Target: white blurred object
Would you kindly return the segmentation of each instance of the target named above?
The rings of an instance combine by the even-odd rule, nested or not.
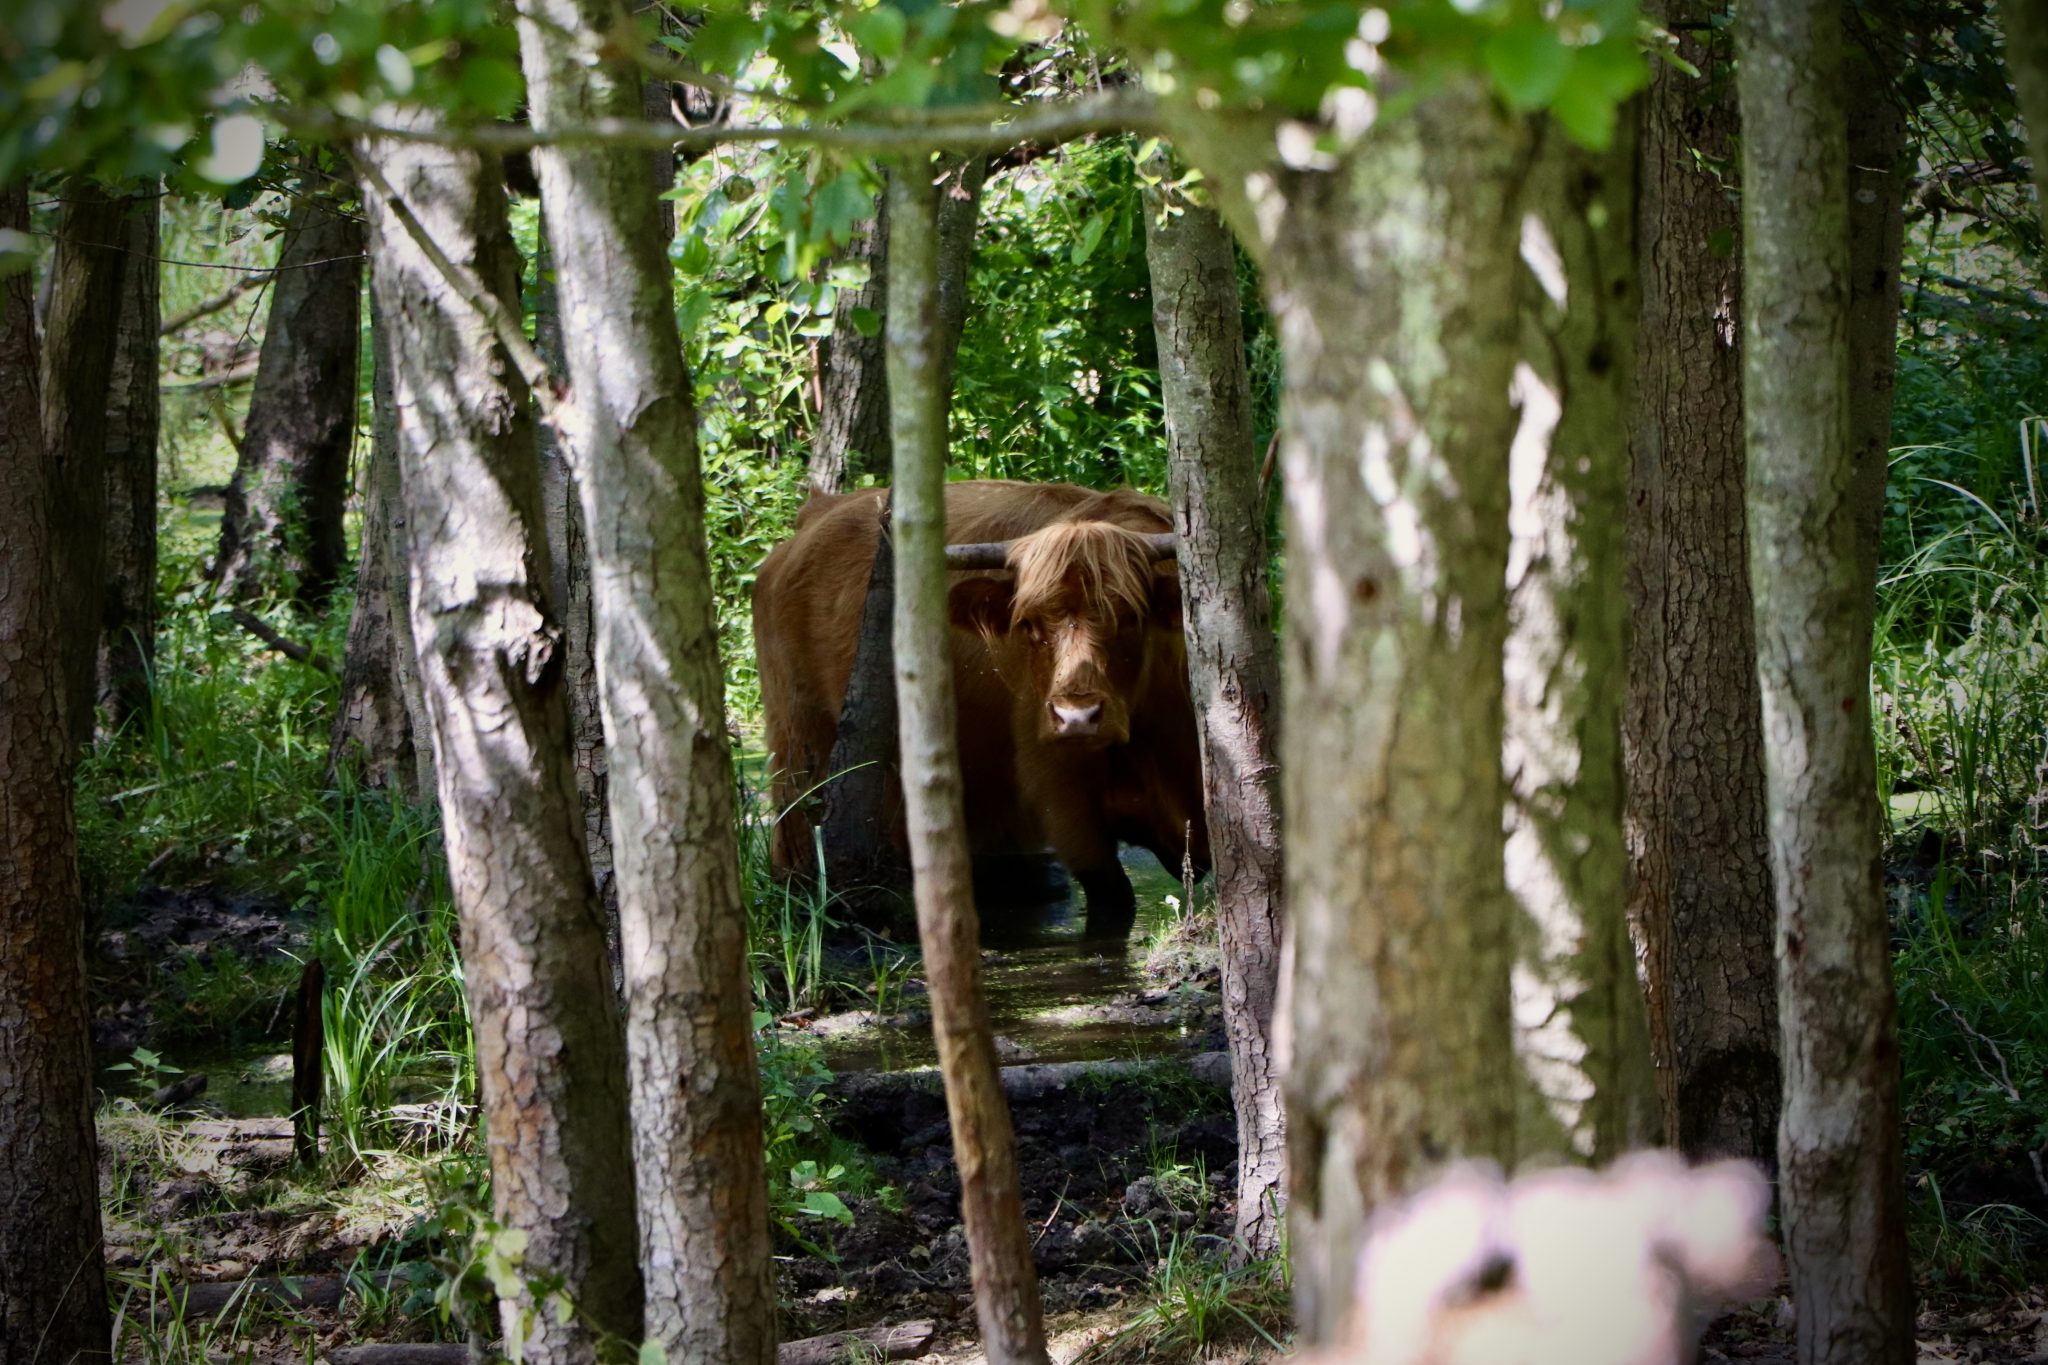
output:
[[[1651,1151],[1625,1157],[1601,1173],[1570,1167],[1540,1171],[1506,1183],[1490,1164],[1457,1166],[1433,1186],[1374,1217],[1360,1261],[1354,1325],[1346,1341],[1313,1357],[1314,1365],[1683,1365],[1693,1359],[1702,1308],[1766,1293],[1776,1281],[1779,1257],[1764,1232],[1770,1189],[1753,1163],[1726,1160],[1691,1168],[1671,1152]]]

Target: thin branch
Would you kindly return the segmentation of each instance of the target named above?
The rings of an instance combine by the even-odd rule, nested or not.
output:
[[[230,610],[229,617],[241,628],[287,658],[331,675],[335,670],[331,662],[305,645],[285,637],[271,627],[259,617],[246,609],[237,607]]]
[[[254,362],[194,380],[163,385],[163,389],[194,392],[229,386],[255,378],[258,372],[258,363]]]
[[[544,420],[554,422],[558,402],[547,365],[524,334],[520,319],[508,313],[502,302],[473,273],[448,257],[369,157],[357,157],[358,169],[366,184],[380,196],[428,260],[460,298],[485,319],[529,387]],[[442,143],[442,138],[424,130],[365,130],[360,136],[392,137],[402,140]]]
[[[710,126],[694,128],[638,119],[604,119],[542,131],[519,125],[495,125],[467,128],[398,128],[304,113],[289,115],[290,126],[299,133],[341,139],[381,137],[506,154],[546,146],[618,146],[650,149],[700,149],[728,143],[798,143],[870,154],[950,150],[965,152],[1000,152],[1025,141],[1049,145],[1097,133],[1161,132],[1158,107],[1149,97],[1120,91],[1020,112],[1015,106],[978,106],[972,109],[923,111],[920,119],[885,123],[874,119],[847,125]]]
[[[1963,1015],[1938,992],[1929,990],[1930,997],[1946,1011],[1960,1029],[1970,1038],[1982,1044],[1996,1062],[1998,1070],[1996,1076],[1978,1055],[1974,1047],[1968,1049],[1971,1058],[1985,1078],[2001,1089],[2015,1106],[2024,1106],[2024,1098],[2013,1081],[2005,1057],[1995,1042],[1973,1027]],[[2044,1169],[2042,1150],[2029,1150],[2029,1158],[2039,1187],[2044,1195],[2048,1195],[2048,1169]]]
[[[263,270],[256,273],[245,275],[225,291],[168,318],[160,324],[160,336],[170,336],[197,321],[227,308],[248,292],[274,279],[275,270]]]

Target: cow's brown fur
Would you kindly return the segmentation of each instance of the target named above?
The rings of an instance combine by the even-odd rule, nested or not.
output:
[[[1139,537],[1172,529],[1164,503],[1129,490],[1101,493],[1069,485],[984,481],[949,484],[946,493],[950,542],[1014,541],[1010,570],[954,574],[954,671],[970,842],[976,854],[1052,850],[1089,893],[1091,912],[1131,893],[1114,857],[1119,840],[1145,847],[1174,869],[1187,851],[1200,872],[1209,863],[1198,756],[1173,565],[1152,565]],[[811,821],[798,799],[824,779],[850,674],[884,492],[815,497],[798,513],[796,533],[762,562],[754,591],[755,627],[776,806],[787,810],[772,844],[776,870],[785,875],[811,866]],[[1099,668],[1084,668],[1091,690],[1105,697],[1102,733],[1088,742],[1053,737],[1047,719],[1052,627],[1092,639]]]

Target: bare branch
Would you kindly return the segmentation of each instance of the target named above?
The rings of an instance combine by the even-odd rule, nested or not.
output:
[[[190,324],[227,308],[247,293],[269,282],[275,275],[272,269],[243,276],[226,290],[163,321],[160,326],[159,336],[169,336],[181,331]]]

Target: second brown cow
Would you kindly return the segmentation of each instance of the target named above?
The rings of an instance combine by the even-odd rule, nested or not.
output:
[[[1155,563],[1145,537],[1172,529],[1164,503],[1129,490],[1103,493],[1063,484],[980,481],[947,485],[948,542],[1010,542],[1006,569],[952,574],[953,660],[970,847],[978,855],[1053,851],[1086,894],[1091,931],[1128,925],[1134,906],[1131,884],[1116,858],[1119,842],[1146,848],[1171,870],[1187,858],[1199,876],[1208,869],[1209,852],[1176,575],[1172,562]],[[786,876],[811,864],[811,820],[798,799],[823,781],[853,663],[884,491],[869,490],[807,503],[794,536],[771,552],[758,571],[753,608],[774,798],[784,815],[772,843],[776,871]]]

